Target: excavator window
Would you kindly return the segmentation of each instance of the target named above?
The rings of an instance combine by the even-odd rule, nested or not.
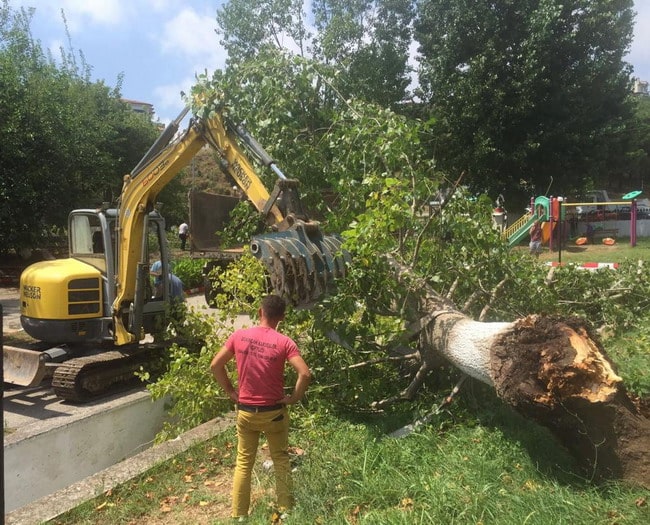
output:
[[[84,255],[96,253],[103,253],[104,250],[100,220],[96,215],[84,214],[76,214],[70,218],[70,247],[71,255]]]
[[[165,233],[162,227],[162,223],[158,221],[148,220],[148,228],[146,248],[147,252],[142,260],[148,261],[150,270],[150,280],[146,283],[147,291],[147,297],[151,300],[162,300],[162,281],[163,283],[161,258],[162,250],[162,245]]]
[[[103,236],[101,231],[95,231],[92,235],[92,241],[93,253],[104,253],[104,249]]]
[[[104,241],[104,234],[99,216],[91,212],[75,213],[70,217],[69,226],[69,234],[70,256],[82,260],[104,272],[106,271],[106,247]]]

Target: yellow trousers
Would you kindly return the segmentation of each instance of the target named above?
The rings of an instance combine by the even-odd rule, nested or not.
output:
[[[265,434],[274,467],[277,503],[279,507],[289,508],[293,505],[291,469],[288,451],[289,416],[288,408],[283,408],[271,411],[254,413],[238,410],[237,415],[237,432],[238,440],[236,465],[234,475],[232,498],[232,517],[243,517],[248,515],[250,505],[251,479],[261,432]]]

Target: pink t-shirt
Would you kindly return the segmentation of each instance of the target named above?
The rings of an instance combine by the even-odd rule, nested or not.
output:
[[[234,353],[238,372],[239,402],[243,404],[256,405],[272,405],[278,403],[284,396],[284,367],[287,360],[300,355],[299,349],[293,340],[271,328],[259,326],[235,331],[228,339],[225,344],[226,348]]]

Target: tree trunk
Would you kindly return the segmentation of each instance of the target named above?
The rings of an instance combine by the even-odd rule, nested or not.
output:
[[[455,317],[455,322],[448,326],[443,315],[437,322],[434,330],[446,344],[436,346],[444,356],[465,373],[495,388],[497,395],[523,415],[547,427],[573,454],[594,479],[619,478],[650,488],[650,421],[639,406],[627,394],[621,378],[616,373],[604,350],[590,334],[585,324],[576,319],[562,319],[540,316],[530,316],[511,323],[481,323]]]

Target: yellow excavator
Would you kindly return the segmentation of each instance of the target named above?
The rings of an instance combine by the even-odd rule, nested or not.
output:
[[[145,335],[159,331],[173,301],[170,283],[170,258],[166,240],[164,219],[156,208],[156,196],[203,147],[209,146],[217,152],[221,169],[233,179],[263,217],[270,232],[252,237],[250,251],[264,263],[271,288],[298,306],[312,303],[333,284],[335,279],[344,275],[348,257],[341,249],[341,241],[337,235],[324,235],[318,222],[310,220],[302,210],[296,181],[285,177],[271,157],[241,126],[234,123],[222,112],[213,113],[208,120],[192,116],[185,131],[176,135],[188,111],[187,107],[165,130],[130,174],[125,176],[117,206],[75,210],[70,213],[68,222],[69,258],[38,262],[25,269],[20,278],[21,324],[28,335],[52,347],[40,351],[4,346],[4,382],[33,387],[51,374],[54,393],[65,400],[84,401],[103,395],[133,379],[135,371],[161,351],[160,344],[146,342]],[[154,260],[162,261],[163,295],[153,299],[149,269]],[[249,156],[278,175],[274,190],[269,193],[254,169]],[[232,260],[232,253],[227,253],[223,260]]]

